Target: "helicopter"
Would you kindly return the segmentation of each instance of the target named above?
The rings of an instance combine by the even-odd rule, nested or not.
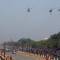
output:
[[[49,12],[52,12],[52,9],[50,9]]]
[[[60,9],[57,10],[60,12]]]
[[[53,9],[51,9],[49,10],[50,14],[51,15],[53,11]]]
[[[28,12],[30,12],[32,8],[28,8],[27,11]]]
[[[49,10],[50,16],[52,14],[53,10],[56,10],[57,9],[58,12],[60,12],[60,8],[58,9],[56,8],[52,8]]]
[[[30,8],[29,9],[28,7],[27,12],[30,12]]]

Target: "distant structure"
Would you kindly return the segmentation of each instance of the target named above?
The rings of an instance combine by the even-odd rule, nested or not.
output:
[[[12,38],[10,37],[6,37],[4,40],[4,42],[8,42],[12,41]]]
[[[48,38],[45,38],[46,41]]]

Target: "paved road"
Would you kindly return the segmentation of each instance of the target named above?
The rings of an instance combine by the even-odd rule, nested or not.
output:
[[[11,56],[12,54],[12,57],[16,60],[38,60],[35,58],[33,58],[29,56],[25,56],[20,54],[18,54],[6,53],[9,54]]]

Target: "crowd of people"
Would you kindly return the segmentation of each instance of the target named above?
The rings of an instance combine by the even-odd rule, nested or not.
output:
[[[49,49],[48,48],[42,49],[37,49],[39,48],[33,49],[34,48],[25,50],[25,52],[31,53],[39,55],[43,55],[41,56],[45,55],[43,56],[48,57],[50,56],[51,58],[55,58],[53,57],[58,58],[60,59],[60,49],[55,48]]]
[[[58,49],[30,49],[32,50],[28,50],[28,52],[33,53],[39,55],[47,55],[45,56],[50,55],[48,56],[53,55],[55,57],[59,57],[60,55],[60,50]]]

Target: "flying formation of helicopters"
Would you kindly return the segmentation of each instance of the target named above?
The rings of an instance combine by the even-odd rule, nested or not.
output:
[[[52,8],[49,10],[50,16],[53,12],[54,8]],[[29,13],[30,13],[32,8],[28,8],[27,11]],[[60,8],[56,11],[59,11],[60,13]]]

